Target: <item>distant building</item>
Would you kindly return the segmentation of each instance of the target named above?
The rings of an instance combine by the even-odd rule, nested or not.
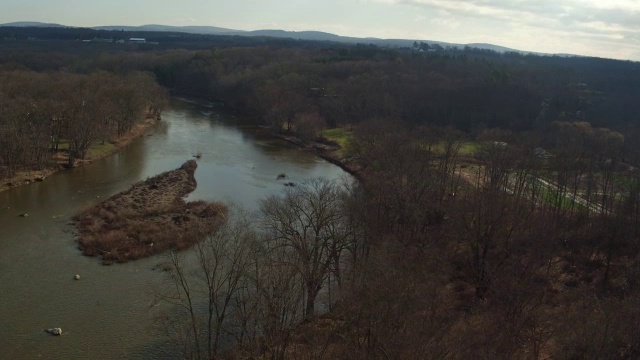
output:
[[[146,43],[146,38],[130,38],[129,41],[131,43]]]

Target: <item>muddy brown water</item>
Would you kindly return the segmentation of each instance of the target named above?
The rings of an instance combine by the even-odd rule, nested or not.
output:
[[[146,136],[137,140],[121,152],[88,166],[56,174],[45,181],[0,193],[0,359],[62,358],[109,359],[133,358],[138,359],[174,358],[178,356],[157,332],[153,322],[159,308],[153,305],[154,291],[162,285],[163,274],[152,268],[163,260],[162,255],[121,265],[101,266],[98,259],[83,257],[77,249],[72,228],[68,224],[72,216],[85,208],[129,187],[135,182],[179,166],[196,154],[201,154],[195,176],[199,186],[187,199],[219,200],[235,202],[254,210],[259,200],[284,188],[282,180],[276,180],[278,174],[286,173],[289,181],[296,182],[319,176],[341,179],[348,176],[341,168],[273,138],[257,128],[242,124],[231,116],[221,114],[216,105],[197,103],[181,99],[172,99],[171,109],[163,114],[163,121]],[[61,326],[64,336],[53,337],[42,330]],[[17,217],[18,213],[29,213],[28,218]],[[75,274],[80,274],[80,280],[74,281]]]

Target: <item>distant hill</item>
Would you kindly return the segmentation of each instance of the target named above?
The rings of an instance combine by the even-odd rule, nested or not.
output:
[[[521,52],[521,51],[501,46],[497,45],[482,43],[469,43],[471,44],[466,44],[466,46],[474,48],[478,48],[483,49],[490,50],[498,52]]]
[[[484,49],[499,52],[519,52],[525,54],[531,53],[491,44],[478,43],[468,44],[459,44],[430,40],[396,39],[364,38],[341,36],[330,33],[317,31],[295,31],[273,30],[254,30],[256,31],[237,32],[233,33],[238,35],[251,36],[259,36],[279,38],[290,38],[302,40],[328,41],[352,43],[363,43],[372,44],[380,46],[399,47],[412,47],[414,42],[423,42],[431,44],[436,44],[445,47],[452,47],[463,48],[466,46],[474,48]]]
[[[329,33],[317,31],[295,31],[273,30],[257,30],[245,32],[243,35],[252,36],[262,36],[267,37],[286,38],[290,38],[304,40],[327,41],[333,41],[342,42],[348,38]]]
[[[14,22],[2,24],[0,24],[0,27],[39,27],[60,28],[64,28],[69,26],[52,23],[32,22],[28,22],[24,21],[26,22]]]
[[[431,40],[362,38],[343,36],[325,32],[317,31],[289,31],[273,29],[267,29],[250,31],[246,31],[210,26],[173,26],[153,24],[138,26],[128,26],[124,25],[120,26],[115,25],[91,27],[95,30],[139,32],[173,32],[194,34],[215,35],[231,35],[261,37],[282,38],[317,41],[326,41],[348,43],[357,44],[355,43],[373,44],[378,46],[397,47],[412,47],[415,41],[428,43],[432,45],[436,44],[445,47],[453,47],[460,48],[469,47],[494,51],[503,53],[506,52],[516,52],[524,54],[549,55],[546,54],[524,51],[509,48],[497,45],[482,43],[458,44]],[[12,22],[14,23],[0,24],[0,26],[13,27],[68,27],[60,24],[33,22]],[[563,54],[559,56],[574,56],[567,54]]]
[[[196,34],[209,34],[236,33],[242,33],[242,31],[210,26],[172,26],[153,24],[137,26],[100,26],[94,27],[91,29],[101,30],[118,31],[122,30],[127,31],[148,31],[171,32],[180,32]]]

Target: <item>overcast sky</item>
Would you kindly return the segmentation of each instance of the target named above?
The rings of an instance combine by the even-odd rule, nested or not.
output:
[[[348,36],[435,40],[458,43],[489,43],[524,50],[552,53],[569,53],[640,61],[640,0],[227,0],[8,0],[0,0],[0,23],[19,21],[52,22],[75,26],[160,24],[169,25],[210,25],[242,30],[273,29],[296,30],[318,30]]]

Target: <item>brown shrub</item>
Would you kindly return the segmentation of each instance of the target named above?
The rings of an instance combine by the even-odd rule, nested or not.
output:
[[[80,234],[78,241],[80,250],[87,256],[102,256],[103,263],[124,262],[149,256],[172,249],[180,250],[190,247],[205,234],[214,232],[223,221],[226,208],[223,204],[200,201],[186,203],[182,198],[195,189],[196,185],[193,175],[197,165],[195,161],[189,161],[176,170],[166,172],[146,181],[135,184],[128,190],[118,194],[83,212],[74,219]]]

